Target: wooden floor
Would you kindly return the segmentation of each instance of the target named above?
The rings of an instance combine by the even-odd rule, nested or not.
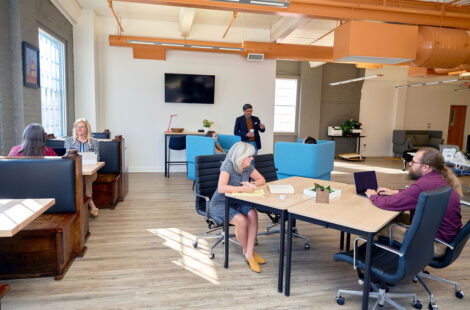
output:
[[[115,210],[100,210],[100,216],[90,222],[91,235],[87,243],[88,251],[84,257],[75,261],[62,281],[55,281],[51,278],[0,281],[1,284],[10,284],[11,290],[2,301],[2,309],[183,309],[359,309],[361,304],[360,297],[347,297],[345,306],[338,306],[334,300],[338,288],[361,289],[357,282],[356,274],[350,265],[333,262],[332,257],[338,250],[339,232],[299,222],[299,231],[310,238],[311,248],[308,252],[299,239],[294,242],[291,297],[277,293],[278,235],[261,236],[256,251],[267,258],[267,264],[262,266],[262,274],[251,273],[242,257],[240,248],[231,245],[230,269],[223,269],[223,246],[217,248],[214,261],[207,257],[207,242],[201,241],[198,250],[191,246],[195,236],[205,231],[206,227],[204,220],[195,213],[192,185],[183,174],[172,174],[170,179],[164,179],[163,173],[136,173],[130,175],[130,190],[125,202],[119,204]],[[400,187],[410,183],[400,169],[401,161],[389,158],[369,158],[363,163],[336,162],[332,180],[353,183],[352,171],[376,169],[380,185]],[[431,271],[434,274],[455,280],[470,294],[470,246],[466,247],[457,262],[445,270]],[[427,281],[434,292],[440,309],[470,309],[469,295],[463,300],[455,299],[453,287]],[[419,285],[411,282],[395,287],[393,291],[415,291],[426,308],[428,300],[427,295]],[[260,215],[260,231],[269,223],[266,216]],[[463,207],[464,221],[470,217],[470,207]],[[402,300],[402,304],[411,309],[410,300]]]

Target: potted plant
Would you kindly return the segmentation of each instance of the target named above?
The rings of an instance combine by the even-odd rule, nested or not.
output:
[[[341,126],[340,126],[343,132],[343,136],[351,136],[352,134],[352,129],[355,128],[357,122],[352,119],[349,120],[347,120],[342,123]]]
[[[209,129],[214,122],[212,122],[206,119],[204,119],[203,122],[204,132],[206,132],[206,134],[209,130]]]

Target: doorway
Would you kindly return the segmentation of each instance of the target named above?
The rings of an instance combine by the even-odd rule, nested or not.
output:
[[[464,127],[465,129],[466,112],[467,106],[453,105],[450,108],[449,124],[448,131],[447,144],[458,145],[461,150],[463,149]]]

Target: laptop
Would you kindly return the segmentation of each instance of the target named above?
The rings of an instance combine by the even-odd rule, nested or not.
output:
[[[375,171],[366,171],[364,172],[355,172],[354,174],[354,178],[356,190],[356,193],[361,196],[367,197],[365,193],[367,189],[371,189],[376,190],[378,189],[378,185]]]

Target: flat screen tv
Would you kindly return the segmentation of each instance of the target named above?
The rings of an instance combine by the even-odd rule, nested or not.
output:
[[[183,74],[165,73],[165,102],[174,103],[184,103],[207,104],[214,104],[215,75],[201,75]]]

